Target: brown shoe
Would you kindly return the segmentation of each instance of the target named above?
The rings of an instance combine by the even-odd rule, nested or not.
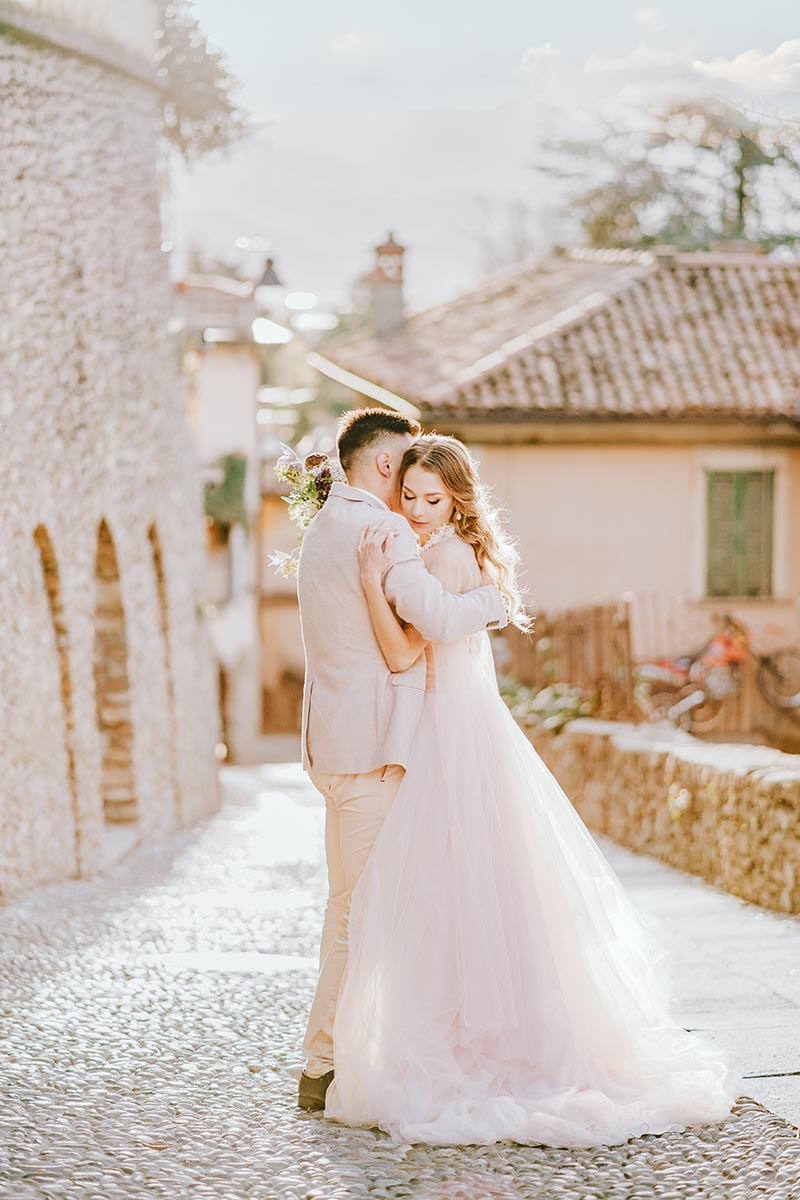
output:
[[[334,1077],[334,1071],[332,1070],[317,1078],[308,1076],[304,1071],[300,1077],[298,1093],[298,1106],[302,1109],[309,1111],[316,1111],[323,1110],[325,1106],[325,1098],[327,1090]]]

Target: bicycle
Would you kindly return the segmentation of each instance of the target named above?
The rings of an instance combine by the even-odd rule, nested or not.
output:
[[[726,698],[739,690],[741,663],[751,656],[757,663],[757,684],[764,698],[776,708],[800,719],[800,647],[786,646],[767,654],[758,652],[749,628],[731,614],[724,614],[722,628],[693,652],[672,658],[667,657],[640,664],[637,670],[638,681],[645,687],[637,687],[637,698],[649,716],[655,719],[666,718],[697,733],[713,729]]]

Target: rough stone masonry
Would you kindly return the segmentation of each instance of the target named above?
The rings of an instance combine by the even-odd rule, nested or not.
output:
[[[218,726],[212,664],[200,615],[204,572],[202,516],[176,356],[166,330],[169,296],[160,225],[157,146],[158,92],[146,60],[129,70],[125,54],[97,41],[51,19],[46,37],[26,29],[25,6],[2,2],[0,18],[18,9],[20,24],[0,21],[0,730],[0,896],[64,876],[89,874],[103,862],[110,840],[127,828],[129,841],[192,820],[218,804],[213,748]],[[131,0],[143,17],[156,10],[149,0]]]

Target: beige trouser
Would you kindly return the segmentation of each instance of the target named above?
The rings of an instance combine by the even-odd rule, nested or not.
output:
[[[326,848],[329,888],[321,938],[319,977],[303,1044],[307,1076],[318,1077],[333,1069],[333,1026],[339,990],[347,959],[348,945],[348,920],[352,890],[360,876],[405,772],[402,766],[389,765],[364,774],[312,774],[312,780],[326,801]]]

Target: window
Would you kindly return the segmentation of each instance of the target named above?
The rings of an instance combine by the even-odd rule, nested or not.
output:
[[[769,596],[772,591],[772,557],[773,471],[708,471],[706,592],[710,596]]]

